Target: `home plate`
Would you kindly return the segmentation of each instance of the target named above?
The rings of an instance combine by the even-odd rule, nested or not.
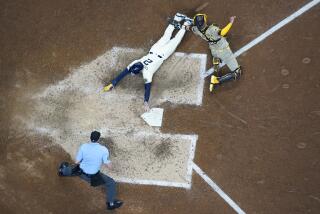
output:
[[[140,116],[144,119],[144,121],[150,126],[161,127],[162,124],[163,112],[164,111],[163,108],[153,108],[148,112],[146,112]]]

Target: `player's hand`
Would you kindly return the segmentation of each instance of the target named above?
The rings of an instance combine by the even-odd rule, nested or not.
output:
[[[144,109],[146,112],[150,111],[150,108],[148,102],[144,102]]]
[[[231,18],[230,16],[230,23],[233,23],[236,18],[236,16],[232,16]]]
[[[114,87],[112,83],[110,83],[110,84],[106,86],[103,88],[103,92],[111,91],[113,88]]]

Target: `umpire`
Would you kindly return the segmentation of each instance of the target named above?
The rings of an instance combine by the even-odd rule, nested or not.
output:
[[[101,134],[97,131],[93,131],[90,136],[91,142],[81,145],[76,157],[76,165],[75,169],[70,166],[62,164],[59,170],[60,176],[67,176],[78,175],[84,180],[91,184],[91,186],[98,186],[104,184],[106,188],[106,201],[107,209],[112,210],[121,207],[123,203],[122,201],[115,199],[116,193],[116,185],[115,180],[99,171],[103,163],[106,165],[108,169],[112,169],[111,162],[109,159],[109,152],[107,148],[98,143]]]

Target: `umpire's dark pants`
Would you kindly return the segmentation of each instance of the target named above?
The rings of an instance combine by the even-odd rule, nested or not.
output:
[[[115,200],[116,190],[116,184],[114,180],[110,177],[102,173],[100,173],[101,176],[105,183],[106,193],[106,201],[109,202],[113,202]],[[81,174],[80,177],[82,179],[88,182],[89,183],[91,183],[91,177],[85,174]]]

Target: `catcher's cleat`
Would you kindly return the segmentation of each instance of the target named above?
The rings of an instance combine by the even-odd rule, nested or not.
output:
[[[209,91],[212,92],[213,92],[213,91],[215,88],[214,84],[210,84]]]
[[[214,88],[215,90],[216,85],[220,83],[218,79],[218,77],[217,77],[213,75],[212,74],[209,88],[210,93],[211,92],[213,92]]]
[[[218,79],[219,78],[213,75],[211,77],[211,84],[219,84],[220,83]]]
[[[113,87],[114,87],[112,83],[110,83],[110,84],[106,86],[103,88],[103,92],[107,92],[113,89]]]

